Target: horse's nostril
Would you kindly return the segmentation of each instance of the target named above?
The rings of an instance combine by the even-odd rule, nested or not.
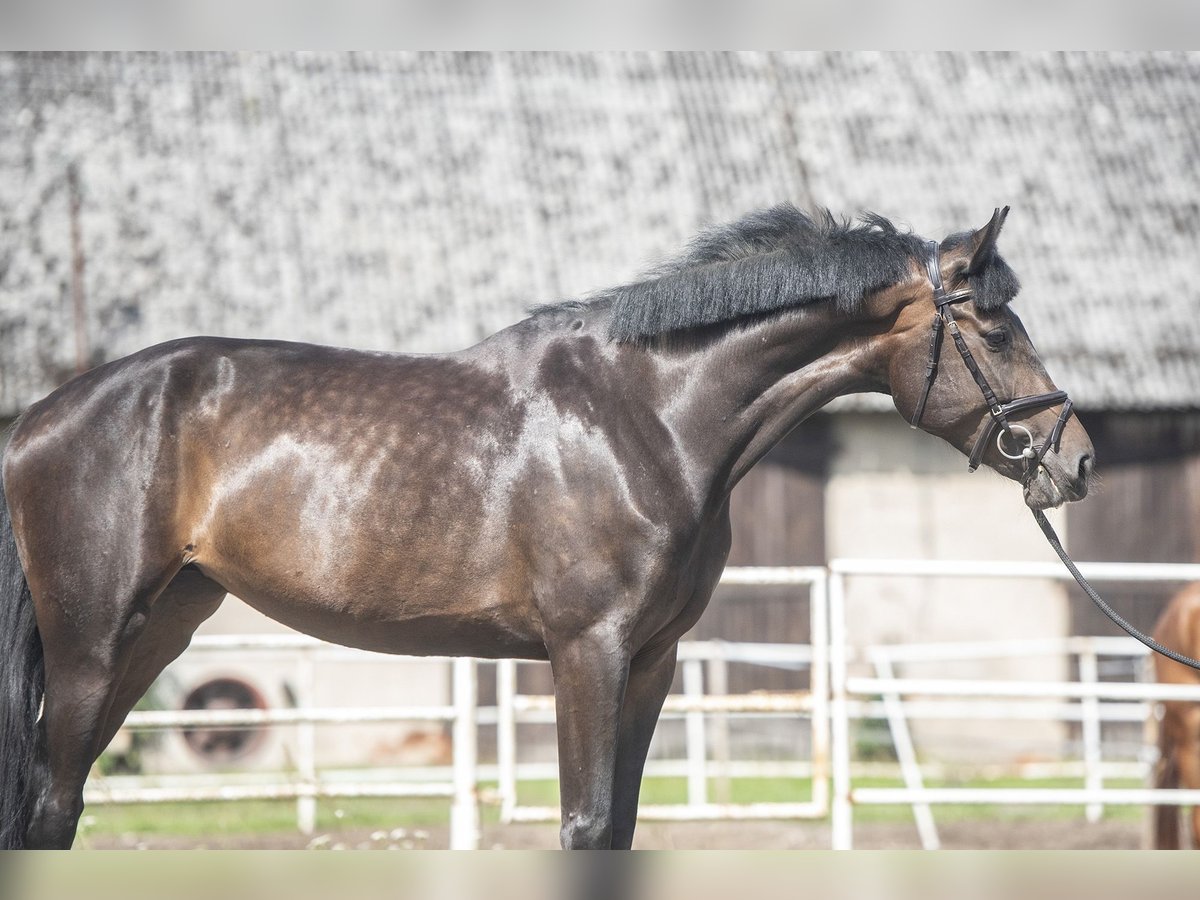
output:
[[[1090,454],[1085,454],[1079,459],[1078,470],[1078,477],[1082,480],[1086,480],[1092,473],[1094,466],[1093,456]]]

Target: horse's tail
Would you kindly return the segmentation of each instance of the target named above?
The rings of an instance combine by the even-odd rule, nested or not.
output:
[[[7,502],[0,489],[0,849],[18,849],[22,847],[33,800],[32,794],[37,722],[44,685],[42,646],[35,619],[32,598],[19,557]]]

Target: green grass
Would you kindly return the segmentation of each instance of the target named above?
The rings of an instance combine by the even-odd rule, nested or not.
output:
[[[1010,820],[1066,820],[1084,817],[1083,805],[1021,806],[994,804],[939,804],[934,809],[936,818],[943,821],[984,820],[1003,818]],[[778,802],[804,802],[811,799],[811,783],[808,779],[790,778],[735,779],[731,786],[731,801],[735,803]],[[1082,778],[1052,778],[1034,779],[1011,777],[984,779],[926,779],[926,787],[967,788],[1081,788],[1085,786]],[[686,799],[686,780],[682,778],[657,778],[644,781],[641,798],[643,804],[683,803]],[[862,805],[855,808],[855,820],[862,822],[912,821],[911,805]],[[558,801],[557,782],[522,782],[519,795],[520,803],[534,805],[555,805]],[[1141,807],[1128,805],[1106,807],[1105,816],[1112,819],[1138,821],[1145,813]],[[904,787],[900,777],[856,777],[853,784],[858,787]],[[1140,788],[1145,784],[1138,779],[1110,779],[1105,782],[1107,787]],[[714,786],[710,781],[710,798],[715,797]]]
[[[296,831],[296,801],[251,800],[231,802],[175,803],[92,806],[87,809],[80,830],[81,838],[112,837],[124,835],[198,837],[214,835],[258,835]],[[446,824],[448,820],[449,801],[437,799],[354,798],[350,799],[323,799],[318,802],[317,831],[330,831],[355,828],[416,828]]]
[[[98,806],[88,808],[80,833],[82,839],[127,835],[195,837],[218,835],[258,835],[295,832],[295,801],[242,801],[238,802],[185,803]],[[317,831],[436,827],[448,824],[449,801],[441,799],[356,798],[319,800]],[[974,820],[1083,820],[1083,806],[938,805],[934,813],[939,822]],[[805,778],[736,779],[732,784],[731,800],[736,803],[767,802],[802,802],[811,798],[811,782]],[[997,787],[1082,788],[1082,778],[1031,779],[1013,778],[927,781],[930,787]],[[686,798],[686,781],[682,778],[655,778],[644,781],[641,802],[648,804],[682,803]],[[554,780],[521,783],[519,800],[524,805],[558,805],[558,784]],[[855,811],[856,822],[911,822],[909,806],[858,806]],[[1137,821],[1145,812],[1138,806],[1111,806],[1104,811],[1107,818]],[[855,778],[855,784],[864,787],[902,787],[900,778]],[[494,806],[483,806],[484,823],[497,822],[497,812]],[[1114,779],[1106,783],[1116,787],[1141,787],[1140,781]]]
[[[938,804],[933,807],[935,818],[940,822],[963,821],[1009,821],[1084,820],[1084,805],[1077,805]],[[952,788],[1023,788],[1034,789],[1071,788],[1082,789],[1085,785],[1082,778],[1045,778],[1035,779],[1011,777],[987,779],[926,779],[926,786]],[[896,822],[912,820],[911,806],[864,806],[855,806],[855,822]],[[1139,821],[1144,815],[1144,807],[1129,805],[1105,806],[1105,818],[1126,821]],[[901,778],[863,778],[853,780],[856,787],[903,787]],[[1144,782],[1137,779],[1114,779],[1105,780],[1105,787],[1122,788],[1144,788]]]

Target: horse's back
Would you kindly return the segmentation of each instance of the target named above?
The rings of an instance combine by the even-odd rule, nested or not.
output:
[[[6,494],[26,545],[57,534],[81,540],[105,529],[137,533],[148,518],[155,532],[173,544],[185,538],[217,493],[234,494],[245,485],[247,472],[258,465],[264,478],[273,464],[284,471],[296,453],[307,454],[310,464],[346,467],[388,449],[420,443],[421,423],[459,381],[480,375],[449,358],[375,353],[296,343],[197,337],[163,343],[82,373],[27,409],[15,427],[3,458]],[[481,410],[477,408],[443,414],[439,438]],[[497,385],[473,383],[463,391],[480,395],[491,389],[493,406],[497,401]]]
[[[338,392],[369,392],[396,371],[442,369],[455,365],[449,357],[390,354],[292,342],[197,336],[165,342],[83,372],[28,408],[20,415],[9,445],[14,456],[34,446],[45,452],[68,441],[95,442],[109,435],[126,437],[135,432],[143,435],[160,423],[177,430],[182,423],[201,421],[249,402],[261,411],[286,407],[290,399],[311,405]]]

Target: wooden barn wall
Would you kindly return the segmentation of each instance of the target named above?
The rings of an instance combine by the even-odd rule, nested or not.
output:
[[[1067,507],[1067,540],[1069,552],[1078,560],[1148,562],[1200,562],[1200,413],[1157,414],[1095,413],[1080,416],[1096,447],[1099,481],[1085,501]],[[1163,607],[1179,586],[1166,584],[1126,585],[1101,585],[1102,593],[1122,615],[1144,632],[1152,629]],[[1117,630],[1079,589],[1072,590],[1071,623],[1074,634],[1118,634]]]

